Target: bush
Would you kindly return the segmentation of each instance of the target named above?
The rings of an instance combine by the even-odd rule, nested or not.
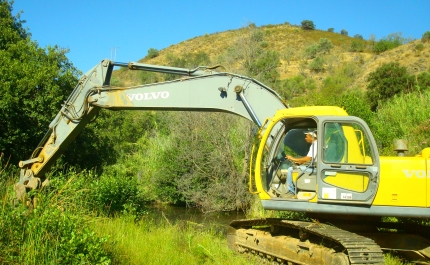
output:
[[[367,80],[369,83],[367,89],[367,96],[369,100],[372,110],[375,111],[378,106],[379,101],[383,101],[394,96],[395,95],[401,93],[408,93],[412,91],[414,86],[414,77],[408,74],[406,67],[399,66],[399,63],[388,63],[384,64],[373,72],[369,74]]]
[[[312,71],[316,72],[320,72],[324,70],[324,65],[325,61],[324,60],[322,57],[318,56],[319,57],[314,58],[309,65],[309,69]]]
[[[315,26],[313,21],[309,20],[303,20],[301,23],[301,28],[304,30],[315,30]]]
[[[422,37],[421,41],[424,42],[430,42],[430,31],[426,31],[422,36]]]
[[[424,45],[421,43],[420,43],[416,45],[415,48],[416,51],[422,51],[424,49]]]
[[[421,72],[417,77],[417,89],[420,91],[426,90],[430,90],[430,73],[428,72]]]
[[[372,131],[378,143],[381,155],[394,155],[392,143],[394,139],[403,139],[407,140],[410,154],[413,155],[418,153],[424,148],[429,146],[430,132],[429,128],[430,124],[428,114],[430,111],[430,106],[429,102],[430,96],[430,90],[425,91],[399,95],[382,102],[377,111],[373,125]]]
[[[322,53],[329,53],[332,48],[333,48],[333,44],[332,43],[329,39],[325,38],[321,38],[318,43],[318,51]]]
[[[341,35],[348,36],[348,31],[347,31],[344,29],[343,28],[340,32]]]
[[[150,48],[148,51],[147,56],[149,58],[154,58],[158,56],[159,54],[159,50],[158,50],[154,48]]]
[[[108,241],[106,237],[101,237],[91,230],[90,225],[86,216],[88,210],[86,196],[89,192],[85,188],[91,178],[88,174],[78,175],[72,172],[52,179],[50,185],[41,190],[32,193],[37,199],[37,203],[34,209],[28,208],[24,203],[14,206],[4,203],[0,204],[0,248],[0,263],[9,264],[111,264],[111,255],[104,250]],[[12,193],[2,193],[4,200],[8,201]],[[3,179],[4,175],[2,171],[0,175]]]
[[[91,192],[89,201],[101,212],[109,216],[112,216],[126,210],[128,211],[132,211],[139,215],[145,213],[145,198],[143,197],[136,177],[130,177],[114,175],[107,175],[110,173],[106,173],[97,180],[91,183],[90,188]]]
[[[284,99],[290,99],[299,96],[304,93],[306,92],[306,88],[305,79],[302,75],[298,75],[296,76],[288,79],[282,80],[279,93]]]
[[[317,55],[321,53],[324,54],[330,52],[330,51],[333,47],[333,45],[331,41],[325,38],[321,38],[317,44],[309,45],[311,46],[306,47],[304,51],[305,55],[308,59],[312,59],[316,57]]]
[[[328,28],[328,30],[326,31],[330,32],[334,32],[334,28]]]
[[[394,33],[389,35],[387,36],[389,37],[384,38],[377,42],[374,46],[374,52],[378,54],[391,49],[398,47],[403,44],[406,43],[406,39],[401,36],[401,33]]]
[[[373,121],[373,115],[374,115],[369,106],[367,102],[365,97],[359,93],[355,92],[353,93],[347,93],[341,96],[341,102],[340,106],[344,108],[348,114],[352,116],[356,116],[362,118],[370,127]]]
[[[364,45],[363,41],[357,40],[352,40],[351,45],[349,51],[352,52],[363,52],[365,47],[365,43]]]
[[[363,36],[359,34],[355,34],[354,37],[355,38],[359,39],[364,40]]]

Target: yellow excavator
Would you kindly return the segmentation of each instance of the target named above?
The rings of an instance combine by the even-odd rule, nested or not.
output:
[[[50,167],[88,123],[93,120],[100,109],[126,110],[214,111],[231,113],[253,121],[259,128],[250,158],[249,191],[258,196],[265,210],[304,212],[311,221],[299,221],[276,218],[237,220],[231,223],[227,236],[229,245],[233,250],[255,254],[270,262],[281,264],[384,264],[383,251],[396,251],[417,262],[428,263],[430,259],[430,228],[417,222],[383,222],[381,217],[393,217],[410,218],[423,221],[430,217],[430,201],[428,180],[430,176],[430,148],[426,148],[419,154],[413,157],[403,156],[408,147],[401,141],[397,141],[395,148],[399,156],[389,157],[380,157],[372,134],[366,123],[358,117],[350,116],[341,108],[328,106],[289,108],[276,92],[255,79],[230,73],[216,71],[216,67],[200,67],[190,69],[134,63],[113,62],[105,59],[81,77],[79,82],[59,112],[50,124],[46,134],[29,159],[20,162],[20,180],[15,186],[17,197],[21,200],[30,190],[39,188],[46,183],[45,174]],[[115,87],[110,85],[110,79],[115,66],[129,69],[183,75],[176,80],[130,87]],[[299,167],[285,157],[306,157],[312,151],[311,160]],[[310,131],[317,148],[310,148],[310,143],[305,140],[305,133]]]

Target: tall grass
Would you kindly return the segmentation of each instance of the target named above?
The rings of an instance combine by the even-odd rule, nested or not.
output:
[[[414,155],[418,153],[424,148],[430,146],[430,89],[425,91],[396,96],[384,103],[381,103],[376,114],[373,130],[375,137],[380,145],[380,155],[393,155],[393,140],[398,139],[403,139],[408,141],[409,145],[409,155]]]
[[[190,222],[182,222],[174,223],[166,219],[162,222],[158,222],[148,216],[139,215],[140,211],[128,206],[110,217],[106,212],[100,211],[99,205],[92,205],[98,201],[94,194],[100,195],[100,191],[92,190],[97,187],[93,184],[107,185],[103,179],[95,176],[90,172],[77,173],[72,171],[52,177],[50,185],[37,192],[29,193],[37,199],[37,204],[32,210],[23,203],[14,206],[10,203],[14,197],[13,184],[17,181],[18,169],[11,167],[0,167],[0,189],[2,201],[0,210],[0,264],[188,264],[259,264],[251,258],[244,257],[228,249],[226,236],[214,226],[204,226]]]
[[[133,222],[133,216],[122,215],[124,216],[109,219],[101,218],[94,222],[93,227],[100,235],[109,235],[113,244],[110,244],[108,251],[113,253],[113,264],[182,264],[186,265],[199,264],[260,264],[255,260],[241,255],[230,250],[227,246],[226,236],[218,232],[216,228],[207,227],[191,222],[182,222],[172,223],[168,220],[157,223],[149,217],[143,219],[137,223]]]
[[[11,167],[5,167],[0,175],[2,202],[0,210],[0,264],[111,264],[110,254],[104,250],[103,246],[107,241],[107,237],[99,236],[90,229],[89,223],[90,217],[87,210],[85,197],[86,191],[82,188],[85,184],[86,178],[82,176],[78,177],[74,172],[65,178],[54,179],[48,189],[29,193],[38,200],[34,208],[28,208],[25,201],[15,205],[11,203],[14,197],[13,184],[17,178],[17,170]]]

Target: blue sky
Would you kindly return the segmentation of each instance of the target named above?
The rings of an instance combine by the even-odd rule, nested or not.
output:
[[[24,26],[30,30],[33,40],[38,42],[41,47],[57,45],[71,50],[67,56],[81,72],[86,72],[105,58],[123,62],[137,61],[145,56],[149,48],[163,49],[193,37],[240,28],[251,22],[258,26],[288,22],[294,25],[300,25],[302,20],[312,20],[317,29],[326,30],[332,27],[336,33],[343,29],[347,30],[350,37],[360,33],[367,40],[373,35],[378,39],[385,37],[392,33],[401,33],[404,38],[420,39],[424,32],[430,31],[430,0],[362,0],[358,1],[346,0],[292,0],[288,1],[274,0],[257,0],[251,1],[229,0],[205,1],[171,0],[160,1],[138,0],[125,0],[121,1],[107,0],[66,1],[56,0],[15,0],[13,7],[13,15],[22,10],[21,19],[26,20]]]

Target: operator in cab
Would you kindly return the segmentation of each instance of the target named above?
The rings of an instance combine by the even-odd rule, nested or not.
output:
[[[304,165],[311,162],[315,161],[317,152],[317,131],[311,131],[309,132],[305,132],[305,141],[311,145],[308,152],[306,156],[298,158],[295,158],[289,155],[286,156],[286,159],[298,165],[299,169],[303,172],[312,172],[315,168],[311,165]],[[288,192],[281,197],[288,198],[294,198],[296,194],[295,187],[292,178],[293,168],[292,166],[288,168],[287,175],[287,182]]]

